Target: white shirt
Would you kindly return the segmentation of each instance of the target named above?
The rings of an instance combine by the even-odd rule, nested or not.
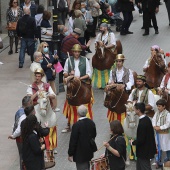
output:
[[[129,81],[130,82],[126,83],[126,90],[131,90],[131,88],[134,84],[134,79],[132,71],[129,69],[130,74],[129,75]],[[124,74],[124,73],[123,66],[119,71],[117,68],[116,73],[117,82],[123,82],[122,78]],[[113,82],[112,73],[112,69],[110,72],[109,83]]]
[[[80,73],[79,68],[78,69],[80,59],[79,58],[77,59],[74,58],[75,69],[74,67],[75,75],[73,76],[80,77]],[[90,79],[92,74],[92,73],[89,62],[86,57],[86,74],[89,75]],[[69,59],[67,59],[65,63],[63,75],[65,73],[68,73],[68,63]]]
[[[160,126],[160,123],[160,118],[162,114],[162,112],[160,113],[158,112],[157,111],[152,119],[152,125],[155,126],[159,126],[161,130],[162,130],[166,129],[170,127],[170,113],[168,113],[166,118],[166,122],[165,124],[161,126]],[[159,134],[160,149],[163,151],[169,151],[170,149],[170,133],[166,134]],[[157,114],[160,114],[158,121],[156,123]],[[155,140],[157,144],[157,139],[155,136],[156,139]]]
[[[139,119],[141,119],[145,117],[146,115],[145,114],[140,116],[139,115]]]
[[[27,95],[33,95],[33,91],[31,87],[33,86],[31,85],[30,85],[27,90]],[[49,95],[53,95],[56,96],[56,95],[53,91],[51,87],[52,86],[49,86],[48,91]],[[43,88],[43,84],[42,82],[39,86],[38,84],[38,88],[42,90],[45,90]]]
[[[77,120],[82,120],[88,118],[86,117],[81,117]]]
[[[103,43],[106,44],[106,41],[107,43],[109,37],[110,36],[110,44],[107,45],[115,45],[116,47],[116,41],[115,34],[112,32],[109,33],[108,31],[106,34],[102,36],[102,38],[100,38],[101,36],[101,33],[98,34],[96,39],[95,42],[95,43],[99,41],[105,42]],[[109,35],[109,34],[110,34],[110,35]]]
[[[168,90],[169,95],[170,93],[170,77],[167,83],[167,87],[165,87],[164,83],[165,79],[165,76],[164,76],[161,82],[160,87],[161,88],[167,88]]]
[[[149,67],[149,61],[150,59],[151,58],[147,59],[143,67],[144,70],[146,68]],[[164,60],[165,66],[167,66],[167,63],[163,55],[161,55],[163,60]]]
[[[15,131],[13,132],[12,137],[15,138],[20,136],[21,134],[21,123],[26,117],[26,115],[24,114],[21,116],[20,117],[18,123],[18,125]]]
[[[18,13],[17,9],[12,9],[12,12],[15,17],[19,16],[18,15]]]
[[[155,105],[155,100],[154,95],[151,90],[148,90],[148,103],[151,107],[152,105],[152,111]],[[129,96],[128,100],[126,101],[133,102],[133,95],[132,95],[136,89],[133,89],[130,95]],[[143,91],[144,90],[139,90],[139,97],[137,103],[139,103],[140,102],[140,98]]]
[[[31,4],[31,1],[27,6],[24,2],[23,10],[25,8],[30,8]]]
[[[34,61],[31,65],[30,68],[30,81],[31,85],[35,80],[35,76],[34,73],[36,69],[42,69],[41,64],[37,62]],[[47,81],[46,80],[46,76],[45,74],[42,78],[42,82],[46,83]]]

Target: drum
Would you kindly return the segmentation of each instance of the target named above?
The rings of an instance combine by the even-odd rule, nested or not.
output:
[[[105,156],[104,158],[100,158],[92,160],[91,163],[91,170],[109,170],[108,160]]]
[[[53,150],[45,150],[44,153],[45,169],[47,169],[51,168],[55,166],[55,159],[54,155]]]

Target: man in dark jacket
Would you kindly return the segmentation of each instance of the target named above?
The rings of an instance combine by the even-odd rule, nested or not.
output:
[[[142,6],[143,14],[143,24],[145,31],[143,35],[144,36],[149,35],[149,27],[152,19],[153,26],[155,30],[155,34],[159,34],[157,23],[155,12],[156,14],[159,10],[159,0],[140,0],[140,3],[142,4],[138,4]]]
[[[74,124],[72,128],[72,132],[71,134],[68,152],[68,160],[72,162],[72,161],[76,162],[76,164],[77,170],[88,170],[90,169],[90,165],[89,162],[93,157],[93,149],[90,141],[92,140],[90,139],[95,139],[96,135],[96,130],[95,123],[91,120],[87,118],[86,119],[87,109],[84,105],[82,105],[78,107],[78,113],[79,121]]]
[[[137,130],[137,137],[135,141],[131,140],[131,145],[136,145],[136,154],[137,158],[136,169],[139,170],[151,170],[150,159],[154,158],[154,156],[156,153],[156,147],[154,135],[154,132],[151,121],[148,116],[147,116],[144,114],[145,110],[145,104],[143,103],[136,103],[134,107],[134,109],[136,113],[139,117],[139,122]]]
[[[18,37],[21,37],[21,47],[19,57],[19,68],[22,68],[24,63],[25,55],[25,51],[27,47],[27,53],[31,56],[31,60],[32,62],[34,61],[33,56],[35,45],[35,41],[38,37],[37,33],[36,22],[34,18],[30,16],[30,9],[28,8],[24,8],[24,15],[23,17],[19,19],[16,30],[17,32]]]
[[[118,0],[120,4],[120,6],[123,16],[124,20],[123,21],[122,28],[120,34],[120,35],[133,34],[133,32],[129,31],[129,28],[133,20],[133,16],[132,11],[134,11],[134,9],[133,0]]]

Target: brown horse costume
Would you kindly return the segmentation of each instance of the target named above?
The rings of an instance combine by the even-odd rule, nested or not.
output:
[[[81,80],[75,77],[71,76],[70,75],[67,79],[67,90],[66,99],[67,99],[69,104],[73,106],[80,106],[82,104],[86,104],[90,102],[92,96],[91,89],[91,81],[89,80],[85,82],[86,81],[81,81]]]
[[[156,56],[151,57],[150,62],[150,64],[148,65],[150,65],[145,74],[146,78],[146,82],[149,86],[150,88],[154,88],[159,87],[163,77],[165,74],[166,67],[165,64],[164,60],[163,60],[161,55],[159,54],[154,55]]]
[[[109,49],[102,47],[99,46],[99,42],[97,42],[96,52],[95,53],[92,59],[92,67],[97,69],[100,70],[110,69],[114,63],[115,59],[117,54],[122,54],[122,45],[119,39],[118,41],[117,39],[116,44],[116,48],[114,52],[110,49]]]
[[[121,89],[119,88],[120,84],[114,84],[109,87],[111,88],[105,88],[106,95],[104,103],[104,106],[110,110],[110,111],[115,112],[118,114],[120,114],[126,112],[126,108],[124,104],[126,103],[129,96],[129,94],[123,89]]]
[[[166,108],[170,113],[170,95],[164,90],[166,89],[162,89],[161,93],[160,97],[161,95],[161,98],[165,99],[167,101],[166,104]]]

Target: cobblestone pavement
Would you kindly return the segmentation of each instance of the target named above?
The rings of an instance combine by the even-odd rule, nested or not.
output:
[[[2,170],[19,170],[19,163],[18,154],[15,142],[7,139],[7,136],[10,135],[14,119],[14,115],[16,111],[21,104],[21,100],[26,93],[26,87],[19,83],[21,81],[29,84],[29,72],[30,60],[28,56],[26,56],[24,68],[20,69],[18,67],[18,54],[15,54],[8,56],[7,53],[9,49],[5,49],[0,55],[0,60],[5,64],[0,66],[0,105],[0,110],[1,116],[0,123],[1,127],[0,132],[1,136],[0,141],[0,161],[1,159],[0,168]],[[158,23],[160,35],[154,35],[154,29],[150,29],[150,35],[146,37],[142,36],[143,32],[144,31],[140,29],[142,25],[142,19],[137,12],[134,12],[134,20],[130,28],[134,33],[133,35],[121,36],[117,33],[115,33],[117,38],[120,39],[123,45],[123,50],[126,58],[125,65],[130,68],[134,70],[138,73],[142,73],[142,66],[150,54],[150,46],[154,44],[158,44],[166,52],[170,52],[169,45],[170,29],[167,15],[166,10],[164,5],[161,5],[159,14],[157,16]],[[58,118],[58,147],[57,149],[58,153],[56,156],[56,166],[51,169],[64,170],[75,170],[75,164],[68,162],[67,157],[67,153],[70,133],[62,134],[61,131],[66,125],[67,121],[63,115],[62,110],[64,103],[65,97],[65,93],[61,93],[57,96],[58,98],[58,105],[61,109],[60,113],[57,113]],[[94,114],[94,122],[96,123],[97,131],[97,136],[96,141],[99,148],[101,146],[103,141],[107,141],[109,138],[109,124],[106,117],[107,109],[103,105],[103,90],[95,89],[94,90],[95,103],[93,108]],[[135,162],[134,160],[126,170],[135,170]],[[95,158],[99,157],[104,151],[104,148],[101,151],[95,154]],[[92,43],[91,49],[94,53],[94,43]],[[93,57],[89,53],[88,57]],[[9,40],[5,39],[5,43]],[[113,30],[115,29],[113,26]]]

